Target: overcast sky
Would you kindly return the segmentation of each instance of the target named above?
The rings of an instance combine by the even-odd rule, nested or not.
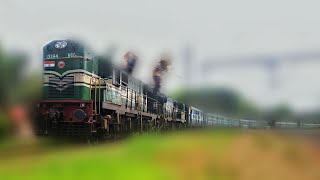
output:
[[[194,67],[200,64],[205,57],[231,57],[288,52],[298,52],[313,49],[320,49],[320,21],[319,1],[302,0],[298,1],[290,0],[225,0],[221,1],[209,0],[196,0],[192,1],[180,0],[72,0],[0,0],[1,4],[0,9],[0,38],[2,46],[8,49],[22,49],[30,52],[32,59],[32,68],[40,69],[42,67],[41,60],[41,47],[51,40],[74,36],[80,37],[88,43],[94,49],[99,52],[114,44],[118,48],[116,56],[118,60],[126,50],[133,49],[138,52],[141,60],[136,76],[150,82],[151,67],[159,54],[164,51],[172,51],[175,61],[169,80],[166,86],[166,90],[173,89],[185,81],[182,69],[183,60],[182,55],[184,47],[188,44],[194,48]],[[316,108],[320,106],[320,86],[318,82],[320,63],[311,63],[289,64],[284,63],[278,72],[281,86],[271,91],[268,85],[268,77],[264,69],[260,68],[223,70],[212,73],[209,82],[214,85],[224,85],[236,88],[253,101],[263,105],[267,105],[282,102],[288,102],[298,110]]]

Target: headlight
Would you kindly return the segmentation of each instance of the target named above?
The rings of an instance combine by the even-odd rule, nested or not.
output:
[[[76,121],[83,121],[87,118],[87,114],[81,109],[78,109],[73,112],[73,116]]]
[[[55,48],[60,49],[61,47],[61,42],[56,42],[55,44]]]
[[[55,44],[55,48],[60,49],[62,49],[66,47],[67,46],[67,42],[65,41],[57,41]]]

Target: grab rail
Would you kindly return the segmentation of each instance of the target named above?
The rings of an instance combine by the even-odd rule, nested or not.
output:
[[[101,82],[104,82],[106,85],[106,90],[107,88],[107,84],[105,80],[106,79],[93,77],[90,80],[90,100],[91,98],[94,102],[93,115],[100,115],[101,109]],[[94,88],[94,97],[92,97],[92,92]]]

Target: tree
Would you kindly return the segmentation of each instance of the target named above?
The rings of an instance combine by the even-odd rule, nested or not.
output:
[[[173,95],[174,98],[180,101],[200,108],[208,112],[222,114],[239,118],[250,119],[260,119],[260,114],[259,110],[255,106],[234,90],[226,88],[200,88],[198,89],[192,89],[176,91]]]
[[[24,81],[28,78],[24,78],[24,71],[27,63],[25,55],[20,52],[16,52],[13,54],[7,53],[0,49],[0,87],[1,98],[0,99],[0,127],[0,134],[4,134],[5,131],[8,131],[9,127],[14,130],[15,134],[20,138],[24,138],[31,139],[33,135],[30,122],[28,116],[25,100],[26,98],[31,96],[26,96],[25,91],[29,85],[28,84],[22,85],[27,81]]]
[[[292,121],[292,119],[294,119],[293,111],[291,110],[290,106],[283,104],[279,104],[269,110],[265,112],[264,119],[268,121],[271,127],[275,127],[275,122],[284,121]]]

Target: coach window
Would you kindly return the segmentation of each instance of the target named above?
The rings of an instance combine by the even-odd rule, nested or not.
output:
[[[120,75],[120,71],[118,69],[114,69],[113,74],[113,84],[118,86],[119,84],[120,86],[120,80],[121,82],[120,78],[121,80]]]
[[[121,85],[126,86],[128,86],[128,75],[127,74],[122,72],[121,75]]]

